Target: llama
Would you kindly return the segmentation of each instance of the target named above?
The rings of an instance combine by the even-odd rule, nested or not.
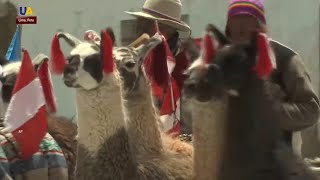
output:
[[[272,179],[287,180],[311,180],[316,179],[301,160],[295,156],[290,147],[287,147],[281,140],[281,129],[278,121],[276,121],[270,108],[275,106],[283,95],[277,88],[281,88],[271,84],[270,80],[261,78],[252,70],[260,62],[256,60],[257,51],[256,46],[257,36],[254,36],[250,45],[229,44],[218,51],[214,59],[213,64],[207,65],[196,65],[192,66],[187,73],[189,77],[184,87],[186,93],[193,101],[195,109],[193,113],[205,113],[207,118],[213,112],[218,115],[211,117],[211,120],[221,122],[220,126],[224,128],[220,131],[224,134],[223,143],[218,143],[215,138],[209,141],[215,145],[217,149],[221,149],[222,153],[216,163],[219,164],[218,169],[202,171],[202,173],[210,173],[215,172],[215,179],[231,180],[235,179],[240,180],[268,180]],[[198,107],[202,104],[212,104],[210,110],[206,107]],[[216,128],[212,126],[205,130],[203,135]],[[201,161],[200,158],[195,161]],[[206,138],[214,138],[210,136]]]
[[[75,166],[75,151],[76,153],[75,146],[76,144],[75,139],[77,128],[75,124],[68,120],[62,117],[57,117],[52,114],[47,113],[48,133],[51,135],[61,148],[67,161],[68,165],[68,169],[69,179],[72,180],[74,176],[72,176]],[[5,113],[12,96],[12,92],[16,82],[16,78],[20,69],[21,61],[11,63],[4,58],[0,58],[0,65],[4,66],[4,72],[1,78],[3,85],[1,89],[1,99],[2,103],[0,116],[3,117]],[[40,54],[33,59],[33,63],[36,71],[40,65],[44,61],[49,59],[44,54]]]
[[[199,59],[201,54],[201,50],[204,48],[203,45],[203,38],[196,38],[190,37],[186,39],[182,42],[183,49],[184,48],[190,64]],[[182,123],[182,130],[181,130],[183,133],[192,134],[192,121],[191,108],[184,95],[182,93],[182,98],[181,98],[183,106],[182,105],[182,110],[181,114],[182,118],[181,125]],[[207,24],[206,29],[206,33],[214,35],[214,39],[218,39],[215,42],[219,41],[221,45],[225,44],[229,42],[229,40],[225,38],[222,32],[213,25],[211,24]],[[183,139],[186,136],[182,136]]]
[[[200,73],[198,74],[191,74],[190,77],[185,83],[185,87],[191,84],[193,80],[191,76],[199,76],[204,79],[199,80],[199,86],[194,90],[189,87],[189,92],[187,88],[184,91],[186,98],[191,110],[191,116],[194,120],[192,125],[194,154],[193,155],[193,180],[218,180],[218,173],[222,156],[224,151],[223,147],[225,139],[225,126],[226,112],[228,101],[228,96],[222,96],[220,100],[211,99],[208,95],[212,88],[209,84],[204,83],[208,80],[204,77],[206,65],[204,65],[197,60],[192,65],[188,70],[191,73]]]
[[[56,37],[63,37],[73,48],[68,59],[68,64],[63,65],[63,80],[65,85],[71,88],[75,88],[76,94],[76,102],[78,121],[78,133],[77,137],[78,143],[77,147],[76,180],[97,179],[111,179],[114,177],[121,179],[136,178],[135,171],[136,166],[129,152],[128,138],[126,134],[121,102],[120,90],[118,76],[117,72],[113,72],[109,74],[103,74],[105,68],[102,68],[102,64],[107,65],[101,59],[99,54],[100,50],[98,46],[91,43],[76,41],[76,38],[66,33],[59,33]],[[56,60],[53,53],[53,65]]]
[[[150,50],[162,42],[161,36],[158,34],[148,40],[140,40],[148,42],[136,48],[132,47],[121,47],[115,48],[113,52],[117,67],[123,82],[121,87],[122,89],[122,96],[124,100],[124,109],[125,115],[128,119],[128,131],[131,142],[132,150],[136,153],[163,153],[163,150],[172,150],[176,152],[185,154],[191,157],[193,149],[191,145],[180,141],[179,139],[174,139],[168,135],[160,132],[159,125],[159,115],[155,112],[155,108],[153,106],[151,92],[149,83],[143,72],[142,65],[143,61]],[[139,42],[135,45],[138,46]]]
[[[190,179],[192,166],[187,159],[176,156],[172,157],[168,156],[153,156],[148,154],[134,155],[130,148],[128,136],[126,129],[125,118],[122,109],[122,102],[120,86],[120,79],[118,71],[113,70],[112,45],[110,38],[105,32],[101,44],[102,53],[100,55],[100,47],[94,43],[82,42],[69,34],[60,32],[56,34],[52,44],[52,69],[57,73],[63,72],[63,80],[66,86],[76,90],[76,98],[78,121],[78,148],[76,168],[76,176],[78,180],[87,179],[143,179],[147,180],[152,179]],[[64,38],[72,47],[67,64],[61,51],[59,52],[59,46],[58,41],[60,37]]]
[[[188,106],[191,113],[191,118],[197,120],[192,123],[193,139],[194,153],[193,160],[194,164],[193,173],[193,179],[198,180],[214,180],[218,179],[218,173],[222,156],[224,151],[223,146],[225,139],[225,133],[224,131],[225,127],[226,111],[228,103],[228,96],[222,96],[219,101],[213,100],[210,99],[210,93],[214,88],[211,84],[205,83],[209,80],[205,76],[208,65],[219,47],[225,45],[227,41],[226,39],[218,38],[220,33],[216,29],[206,34],[202,40],[202,54],[191,65],[185,72],[190,77],[185,82],[186,87],[183,91],[185,102],[184,106]],[[188,87],[193,85],[193,83],[197,83],[197,87]],[[209,57],[208,54],[212,54]]]

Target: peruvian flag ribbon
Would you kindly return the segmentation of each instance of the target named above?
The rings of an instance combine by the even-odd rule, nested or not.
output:
[[[170,81],[169,80],[169,85],[166,90],[160,111],[160,119],[162,123],[163,127],[163,130],[168,133],[174,135],[178,134],[180,131],[180,90],[176,82],[172,77]]]
[[[168,78],[168,84],[166,85],[166,89],[163,101],[162,100],[162,105],[160,109],[160,119],[162,123],[163,131],[173,135],[178,135],[180,132],[180,90],[177,85],[176,81],[171,76],[176,64],[174,56],[173,56],[166,39],[164,36],[162,36],[163,40],[163,45],[159,45],[164,48],[164,54],[166,61],[167,71],[169,75]],[[155,25],[157,33],[161,34],[158,26],[158,22],[156,20]]]
[[[167,61],[166,60],[168,72],[171,77],[171,75],[175,67],[175,60],[174,56],[173,56],[168,44],[167,41],[163,35],[163,41],[165,49],[165,53]]]
[[[56,100],[53,88],[51,77],[51,75],[49,71],[48,60],[44,60],[46,61],[42,62],[38,70],[38,76],[40,80],[42,86],[45,99],[46,103],[47,111],[50,113],[55,113],[57,110]]]
[[[11,132],[13,136],[17,142],[19,146],[20,152],[20,157],[23,159],[27,159],[31,156],[38,151],[41,141],[45,135],[47,131],[47,125],[45,103],[45,99],[42,88],[41,83],[34,69],[34,67],[27,51],[23,49],[23,58],[21,66],[16,82],[13,92],[12,98],[9,104],[8,109],[5,115],[4,123],[5,127],[4,132]]]

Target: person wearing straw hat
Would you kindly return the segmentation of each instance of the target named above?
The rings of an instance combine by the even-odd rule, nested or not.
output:
[[[286,96],[280,102],[277,107],[273,107],[274,111],[282,125],[284,140],[288,145],[292,146],[292,136],[293,132],[302,130],[315,124],[319,118],[319,100],[312,87],[311,81],[308,73],[299,54],[282,44],[274,40],[270,40],[270,45],[274,53],[277,66],[277,69],[273,75],[272,78],[274,89],[278,89],[279,93],[281,90]],[[233,42],[244,43],[248,43],[250,40],[253,33],[257,30],[267,33],[267,29],[266,22],[264,4],[263,0],[231,0],[228,8],[226,28],[225,33]]]
[[[143,6],[141,11],[137,12],[131,12],[125,11],[126,13],[134,16],[138,18],[138,24],[137,22],[138,32],[138,38],[142,33],[146,33],[150,35],[154,34],[152,27],[153,27],[154,21],[158,21],[160,24],[160,31],[164,34],[169,36],[175,33],[176,30],[184,32],[191,32],[190,27],[184,22],[180,20],[181,16],[182,5],[180,0],[146,0]],[[166,37],[169,38],[171,37]]]
[[[191,34],[191,28],[184,22],[180,20],[181,16],[182,4],[180,0],[146,0],[143,6],[141,11],[137,12],[132,12],[124,11],[128,14],[133,16],[137,18],[137,37],[139,37],[145,33],[152,36],[158,29],[167,41],[170,49],[175,59],[175,65],[174,69],[172,73],[172,77],[176,82],[180,90],[182,89],[184,78],[183,72],[186,70],[189,65],[189,61],[183,48],[180,38],[180,33],[186,33]],[[151,86],[153,94],[155,104],[157,108],[161,109],[165,94],[165,92],[167,87],[162,87],[151,81]],[[148,69],[148,62],[152,61],[152,58],[150,56],[145,59],[145,69]],[[155,22],[159,23],[158,24],[158,28],[155,27]],[[151,72],[158,75],[158,72]]]

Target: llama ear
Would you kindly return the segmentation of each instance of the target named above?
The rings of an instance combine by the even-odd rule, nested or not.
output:
[[[202,56],[206,64],[211,63],[211,62],[215,56],[217,50],[226,45],[230,43],[230,42],[228,39],[218,28],[211,24],[209,24],[206,29],[207,33],[206,34],[202,39]]]
[[[151,50],[163,42],[163,37],[158,33],[157,32],[154,36],[149,39],[143,44],[141,45],[137,48],[136,49],[141,60],[144,60],[145,58]]]
[[[221,30],[214,25],[212,24],[208,24],[206,28],[206,31],[209,32],[213,33],[220,46],[224,46],[230,44],[231,42],[222,32]]]
[[[49,59],[49,57],[44,54],[40,53],[42,54],[38,54],[32,61],[33,64],[35,68],[35,70],[38,70],[38,68],[44,61],[48,61]]]

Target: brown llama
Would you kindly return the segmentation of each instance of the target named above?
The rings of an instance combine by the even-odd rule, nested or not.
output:
[[[257,49],[256,47],[257,37],[261,37],[260,35],[254,35],[250,45],[236,44],[229,44],[219,50],[213,60],[213,64],[207,65],[200,64],[192,66],[187,73],[188,77],[185,86],[185,93],[193,102],[195,108],[193,113],[199,113],[202,107],[202,113],[206,113],[204,121],[216,121],[221,123],[220,134],[223,134],[222,140],[216,142],[216,137],[206,136],[207,133],[215,128],[213,124],[205,129],[203,134],[213,145],[216,149],[221,150],[215,166],[211,170],[208,168],[199,173],[212,174],[213,172],[214,179],[233,180],[269,180],[273,179],[282,180],[315,180],[316,178],[310,171],[303,161],[294,155],[291,148],[286,145],[282,140],[281,128],[279,123],[272,112],[272,107],[276,108],[283,93],[279,93],[280,87],[274,85],[268,78],[264,79],[257,76],[257,73],[252,70],[260,61],[256,61]],[[196,105],[206,104],[212,106],[210,108]],[[208,152],[207,157],[217,157]],[[213,116],[215,112],[219,116]],[[210,112],[213,115],[209,117]],[[195,161],[201,161],[200,158]]]

